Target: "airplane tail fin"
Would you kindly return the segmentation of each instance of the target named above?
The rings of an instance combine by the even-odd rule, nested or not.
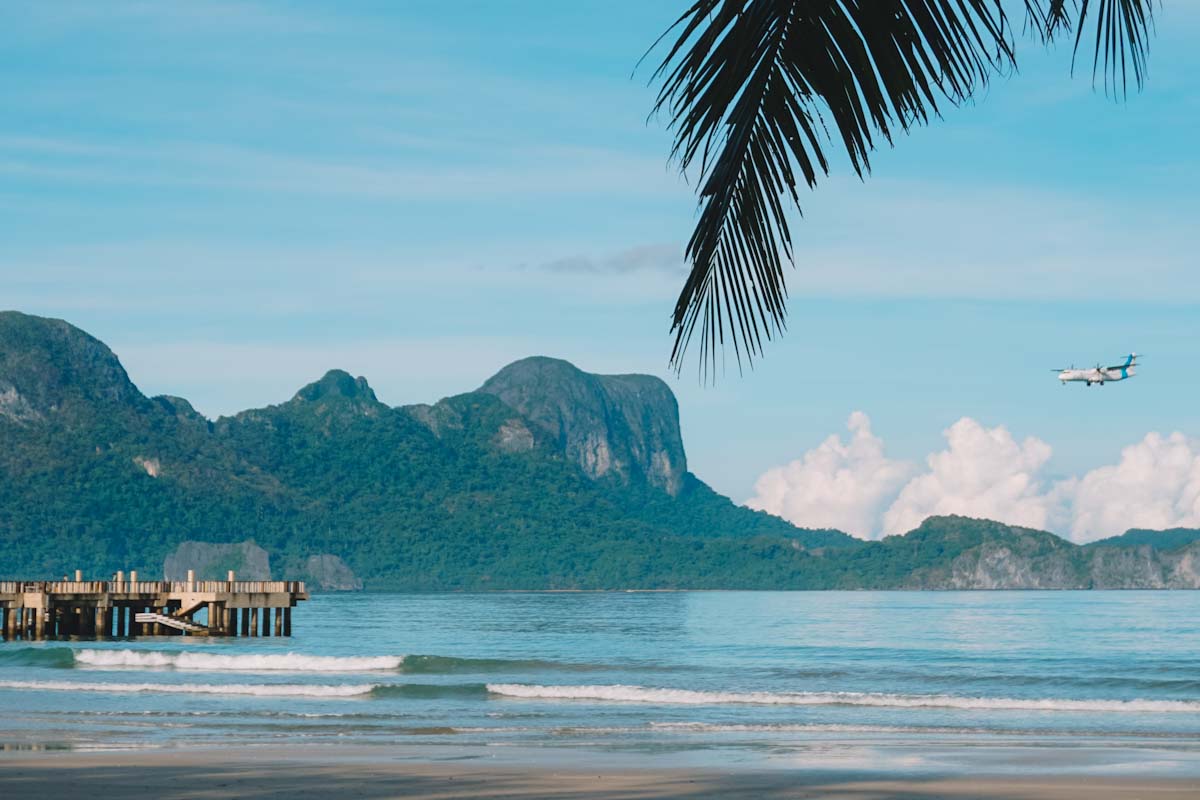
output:
[[[1109,368],[1114,369],[1128,368],[1136,366],[1139,354],[1133,353],[1129,353],[1125,358],[1124,362]]]

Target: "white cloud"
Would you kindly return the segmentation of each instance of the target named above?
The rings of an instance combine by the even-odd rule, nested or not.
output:
[[[802,527],[836,527],[863,538],[906,533],[932,515],[956,514],[1058,532],[1080,543],[1116,535],[1134,527],[1156,529],[1200,526],[1200,441],[1178,432],[1167,435],[1152,433],[1122,451],[1118,464],[1099,467],[1079,477],[1051,481],[1045,471],[1053,451],[1047,443],[1033,436],[1018,441],[1004,426],[987,427],[972,418],[962,418],[945,431],[946,448],[927,456],[925,470],[885,458],[883,441],[872,433],[868,417],[860,411],[850,416],[851,439],[848,443],[832,436],[791,464],[766,471],[755,484],[756,495],[746,505],[776,514]]]
[[[1004,426],[987,428],[971,418],[962,418],[944,432],[948,448],[927,457],[928,472],[915,478],[906,485],[883,517],[883,530],[889,534],[901,534],[916,527],[928,516],[954,514],[993,519],[1008,523],[1043,529],[1051,522],[1056,493],[1045,491],[1037,475],[1052,455],[1050,445],[1032,436],[1019,443]]]
[[[859,410],[850,415],[847,426],[851,433],[849,441],[844,443],[837,435],[831,436],[800,459],[767,471],[755,483],[755,496],[747,502],[748,506],[773,513],[804,527],[817,528],[836,528],[864,538],[872,538],[877,532],[877,520],[884,505],[912,475],[913,466],[906,462],[889,460],[885,455],[882,440],[872,433],[868,416]]]
[[[1132,527],[1156,529],[1200,526],[1200,442],[1177,432],[1167,436],[1152,432],[1139,442],[1123,449],[1118,464],[1091,470],[1074,487],[1074,516],[1071,526],[1071,537],[1077,541],[1119,534]]]

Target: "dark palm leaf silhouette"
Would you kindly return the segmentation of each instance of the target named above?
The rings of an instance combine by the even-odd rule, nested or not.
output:
[[[939,103],[961,103],[996,74],[1015,68],[1016,31],[1008,12],[1014,0],[697,0],[659,40],[674,35],[674,42],[654,77],[664,81],[654,111],[667,113],[676,136],[672,155],[684,171],[699,167],[700,217],[685,252],[691,269],[674,311],[672,364],[680,370],[688,345],[698,332],[701,370],[706,376],[726,344],[732,344],[739,368],[762,354],[763,343],[784,330],[786,290],[783,265],[793,260],[793,245],[787,215],[800,207],[798,185],[813,186],[829,169],[828,148],[842,146],[860,178],[870,171],[870,155],[878,140],[886,141],[939,113]],[[1046,43],[1073,30],[1075,51],[1092,49],[1093,80],[1102,75],[1105,90],[1123,97],[1131,79],[1139,87],[1144,79],[1153,0],[1024,0],[1022,28]]]

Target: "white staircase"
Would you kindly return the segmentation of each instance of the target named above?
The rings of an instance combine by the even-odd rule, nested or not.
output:
[[[135,622],[140,623],[155,623],[189,633],[208,633],[207,627],[186,619],[152,612],[140,612],[135,615]]]

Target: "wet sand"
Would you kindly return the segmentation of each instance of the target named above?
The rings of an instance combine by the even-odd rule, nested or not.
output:
[[[400,748],[352,747],[325,748],[270,748],[149,750],[130,752],[57,752],[0,754],[0,796],[9,800],[20,798],[276,798],[294,800],[325,798],[420,798],[431,800],[454,798],[579,798],[583,799],[688,798],[838,798],[845,800],[878,800],[885,798],[1027,798],[1033,800],[1160,798],[1200,798],[1200,779],[1085,775],[1050,775],[1023,777],[922,777],[780,769],[721,769],[718,764],[706,769],[619,767],[607,763],[588,770],[586,754],[568,764],[489,763],[485,761],[405,761]]]

